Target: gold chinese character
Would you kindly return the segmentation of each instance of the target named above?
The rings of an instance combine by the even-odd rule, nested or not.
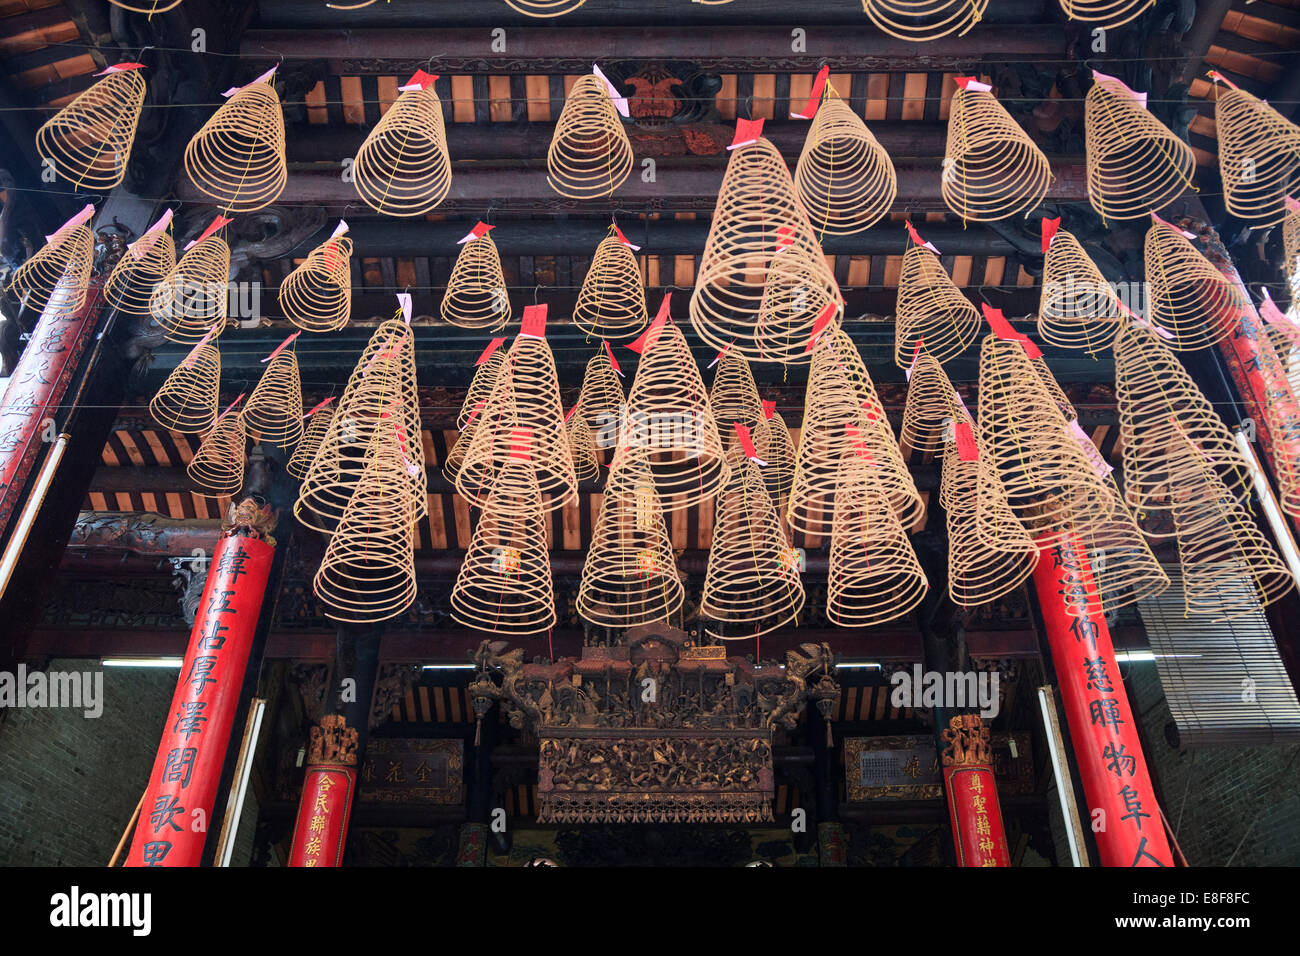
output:
[[[304,865],[307,867],[314,867],[317,865],[317,861],[315,858],[306,860]]]
[[[326,817],[318,814],[319,815],[314,816],[309,826],[311,832],[316,833],[322,832],[326,827]]]
[[[984,853],[989,854],[996,848],[996,845],[990,838],[986,837],[979,841],[978,846]]]
[[[918,756],[913,754],[902,769],[904,773],[914,778],[918,777],[921,773]]]
[[[389,761],[389,767],[384,781],[391,783],[401,783],[405,782],[405,775],[400,761]]]
[[[322,841],[320,837],[314,837],[305,844],[304,851],[309,855],[314,855],[319,853],[322,848]]]
[[[329,811],[327,800],[327,794],[323,793],[318,793],[316,799],[314,813],[328,813]]]
[[[423,759],[415,770],[415,774],[418,780],[423,783],[432,775],[433,771]]]
[[[976,821],[976,830],[978,834],[985,835],[991,834],[991,827],[987,816],[980,815]]]
[[[976,774],[973,778],[969,788],[978,793],[982,793],[983,789],[984,789],[982,784],[981,775]]]
[[[328,776],[322,776],[318,788],[327,792],[335,785],[334,780]]]
[[[976,795],[971,798],[973,809],[978,813],[986,812],[986,799],[982,796]]]

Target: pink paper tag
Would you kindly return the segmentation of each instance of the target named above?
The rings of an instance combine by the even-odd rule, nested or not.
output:
[[[762,135],[764,120],[760,118],[756,120],[738,119],[735,134],[732,142],[726,150],[732,150],[755,143]]]
[[[238,406],[247,393],[241,393],[221,414],[218,418],[218,422],[223,418],[232,410],[237,406]]]
[[[1147,109],[1147,93],[1134,91],[1122,81],[1115,77],[1100,72],[1094,69],[1093,72],[1093,77],[1096,82],[1108,82],[1116,85],[1128,96],[1135,100],[1143,109]]]
[[[1164,225],[1190,240],[1196,238],[1195,234],[1182,229],[1163,219],[1153,209],[1150,214],[1154,222],[1160,224]]]
[[[600,69],[597,64],[593,64],[593,74],[596,76],[604,83],[616,109],[622,117],[630,117],[630,115],[627,98],[620,95],[619,91]]]
[[[190,242],[185,246],[183,251],[187,252],[192,248],[213,235],[222,228],[234,220],[218,215],[208,227],[195,239]]]
[[[102,76],[115,73],[124,72],[145,68],[145,64],[132,62],[125,62],[112,65],[97,73],[93,74],[95,76]]]
[[[810,120],[813,119],[819,107],[829,76],[829,65],[823,65],[815,77],[810,96],[806,106],[802,113],[791,112],[791,118]]]
[[[457,244],[465,244],[484,237],[495,227],[479,221],[473,229],[462,238],[458,240]]]
[[[231,97],[248,88],[261,83],[269,81],[276,71],[278,65],[273,67],[248,84],[242,87],[233,87],[229,89],[222,94],[225,99]]]
[[[1229,80],[1216,70],[1212,70],[1207,73],[1207,75],[1216,82],[1221,82],[1235,90],[1239,89],[1236,84]]]
[[[283,352],[290,344],[294,342],[301,333],[301,331],[296,331],[285,339],[272,353],[261,361],[262,365],[270,362]]]
[[[468,429],[470,425],[474,422],[485,406],[486,402],[484,401],[479,401],[475,406],[468,420],[467,420],[465,428]]]
[[[1285,207],[1289,212],[1300,213],[1300,202],[1290,196],[1286,196],[1284,202]]]
[[[348,232],[349,228],[348,224],[344,220],[340,219],[340,220],[330,237],[330,239],[335,239]]]
[[[403,319],[404,323],[409,326],[411,321],[412,305],[412,296],[408,293],[397,293],[396,296]]]
[[[423,90],[433,85],[440,76],[427,73],[422,69],[418,69],[404,85],[398,87],[399,92],[414,91]]]
[[[68,233],[87,222],[93,217],[95,210],[94,204],[88,204],[52,233],[46,236],[47,243],[52,243],[63,237]]]
[[[151,226],[136,240],[128,245],[128,249],[135,258],[140,258],[143,254],[144,248],[152,246],[163,233],[172,220],[174,212],[168,208],[158,220]]]
[[[991,85],[980,82],[976,77],[972,76],[966,77],[957,77],[953,79],[961,90],[974,92],[978,91],[987,92],[991,92]]]
[[[1102,457],[1096,446],[1083,430],[1076,420],[1070,420],[1069,427],[1078,444],[1099,477],[1104,477],[1113,471],[1113,467]]]
[[[224,319],[216,323],[195,346],[191,352],[181,364],[187,368],[192,367],[200,350],[206,346],[214,337],[224,323]]]

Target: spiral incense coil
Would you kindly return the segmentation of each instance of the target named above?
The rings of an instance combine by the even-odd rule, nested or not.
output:
[[[578,401],[579,412],[586,420],[598,438],[618,425],[626,400],[618,374],[614,369],[606,352],[602,350],[587,363]],[[600,440],[601,448],[607,444]]]
[[[143,317],[151,315],[151,300],[156,287],[167,280],[177,265],[174,240],[165,229],[143,236],[125,252],[114,267],[104,285],[104,299],[108,307],[129,315]]]
[[[173,269],[154,289],[149,302],[149,310],[154,319],[163,330],[168,341],[190,345],[204,338],[215,326],[219,336],[226,324],[230,268],[230,248],[220,236],[212,235],[203,239],[184,253]]]
[[[1072,421],[1077,421],[1077,413],[1065,392],[1048,367],[1042,356],[1028,360],[1040,382],[1060,412],[1067,424]]]
[[[949,431],[947,424],[953,420],[955,410],[961,406],[956,392],[939,362],[922,349],[912,366],[901,428],[900,443],[903,447],[923,452],[942,454],[947,446],[945,436]]]
[[[921,245],[912,244],[903,255],[898,290],[895,329],[895,362],[901,368],[909,368],[919,346],[941,364],[958,355],[976,340],[982,324],[980,314],[943,269],[938,256]]]
[[[963,35],[975,24],[981,20],[990,0],[862,0],[864,12],[880,30],[896,38],[914,42],[925,42],[954,34]]]
[[[958,89],[952,100],[941,186],[943,197],[949,209],[966,221],[996,221],[1030,211],[1044,200],[1052,176],[1048,160],[1027,134],[990,92]]]
[[[896,173],[890,157],[856,113],[840,98],[827,95],[821,103],[814,117],[794,174],[798,195],[815,229],[822,234],[845,235],[864,231],[889,212],[897,193]]]
[[[459,327],[494,331],[503,328],[513,316],[498,250],[490,235],[484,235],[465,244],[458,255],[452,270],[441,305],[441,315],[444,321]]]
[[[627,177],[633,165],[633,151],[624,126],[605,83],[600,77],[589,74],[580,77],[571,88],[557,123],[547,156],[548,182],[556,192],[571,199],[593,199],[611,196]]]
[[[221,362],[219,350],[212,343],[200,342],[169,375],[149,404],[149,410],[155,421],[165,429],[185,434],[200,434],[212,429],[217,417]]]
[[[787,504],[787,519],[791,528],[807,535],[830,535],[841,475],[839,464],[846,456],[854,454],[865,426],[865,416],[852,381],[839,361],[814,361],[806,393],[804,417],[796,459],[794,478]],[[832,355],[833,351],[823,341],[814,349],[820,355]]]
[[[328,431],[335,413],[334,407],[326,407],[318,410],[308,418],[304,434],[285,467],[289,473],[300,481],[306,477]]]
[[[1093,354],[1110,345],[1121,328],[1123,311],[1114,287],[1106,279],[1072,233],[1058,229],[1045,255],[1037,329],[1044,341],[1062,348],[1085,349]]]
[[[409,608],[416,595],[414,556],[416,511],[408,490],[404,459],[395,430],[390,425],[376,429],[367,452],[363,473],[332,537],[313,581],[313,591],[324,606],[324,614],[331,619],[353,623],[369,623],[391,619]]]
[[[1229,492],[1239,498],[1248,493],[1252,482],[1251,473],[1230,432],[1171,349],[1148,328],[1131,324],[1121,333],[1114,346],[1117,401],[1123,457],[1123,483],[1127,502],[1138,512],[1171,512],[1178,499],[1208,492],[1211,474],[1227,475]],[[1210,517],[1212,510],[1184,510],[1184,525],[1198,516]]]
[[[668,512],[682,510],[714,497],[723,486],[729,471],[717,423],[697,366],[682,331],[671,322],[655,335],[644,351],[627,401],[626,425],[619,440],[622,445],[629,444],[648,453],[652,476],[663,508]]]
[[[80,225],[53,235],[48,243],[11,275],[9,291],[26,309],[56,319],[75,315],[85,305],[94,256],[94,237],[88,225]]]
[[[1085,99],[1085,130],[1088,198],[1093,208],[1104,219],[1135,219],[1147,215],[1150,210],[1163,208],[1190,188],[1196,164],[1191,148],[1150,113],[1120,81],[1096,78]]]
[[[284,120],[280,101],[272,83],[257,82],[243,88],[229,98],[188,143],[184,156],[185,171],[195,188],[220,203],[227,214],[251,212],[268,206],[279,197],[287,181]]]
[[[1263,329],[1278,359],[1277,367],[1293,395],[1300,396],[1300,332],[1277,324],[1265,324]],[[1278,453],[1274,458],[1274,474],[1278,487],[1278,502],[1283,511],[1293,516],[1300,516],[1300,463],[1294,457]],[[1287,427],[1282,414],[1283,407],[1275,399],[1264,403],[1265,420],[1271,434],[1285,434]],[[1274,392],[1270,390],[1268,394],[1273,397]]]
[[[806,599],[796,557],[785,536],[759,470],[759,466],[736,455],[732,462],[732,473],[720,498],[719,515],[714,529],[700,605],[707,635],[724,640],[749,638],[775,630],[795,620]]]
[[[1289,210],[1283,222],[1283,241],[1284,253],[1283,270],[1290,285],[1291,297],[1293,301],[1300,301],[1300,211]]]
[[[779,516],[784,517],[789,496],[794,483],[796,451],[789,429],[782,416],[778,413],[763,423],[765,427],[764,444],[757,446],[760,457],[768,463],[762,470],[769,496]]]
[[[56,172],[79,188],[106,190],[114,188],[124,181],[147,86],[138,68],[106,74],[40,127],[36,135],[37,154],[44,159],[52,161]]]
[[[351,285],[350,258],[353,248],[351,240],[345,236],[330,239],[313,250],[304,261],[284,279],[279,291],[279,301],[284,313],[297,327],[309,332],[333,332],[347,325],[351,309]]]
[[[1228,213],[1252,222],[1255,228],[1282,222],[1286,216],[1285,199],[1300,187],[1300,129],[1266,103],[1239,88],[1219,91],[1215,102],[1215,126],[1218,143],[1218,167],[1224,191],[1224,202]]]
[[[617,339],[635,335],[645,327],[648,317],[641,270],[634,251],[616,236],[612,234],[599,243],[573,310],[573,322],[590,335],[603,338]]]
[[[203,439],[198,450],[187,466],[187,474],[197,489],[196,493],[204,497],[220,497],[234,495],[243,485],[246,456],[246,433],[240,416],[231,410],[218,419],[214,427]]]
[[[570,420],[566,427],[570,450],[573,459],[576,481],[587,482],[596,480],[599,476],[600,471],[595,442],[591,430],[582,416],[575,414]]]
[[[842,316],[839,292],[780,153],[766,138],[733,150],[720,190],[690,305],[691,321],[700,337],[719,351],[726,348],[753,362],[807,363],[807,346],[816,321],[833,302],[836,306],[832,324],[838,326]]]
[[[725,435],[724,444],[730,442],[735,434],[733,424],[738,423],[754,430],[762,419],[762,406],[753,375],[748,362],[742,356],[728,352],[720,359],[709,398],[710,404],[721,434]]]
[[[644,449],[620,446],[614,459],[581,576],[576,602],[580,617],[596,625],[623,628],[668,621],[682,607],[685,589],[678,573],[659,498]]]
[[[445,479],[453,485],[464,462],[465,455],[473,438],[473,432],[479,426],[480,416],[474,418],[463,426],[455,442],[448,451],[442,466],[442,472]]]
[[[368,135],[356,154],[353,166],[354,181],[358,194],[370,207],[385,215],[404,217],[424,215],[439,205],[449,192],[452,175],[441,102],[431,83],[423,88],[403,91]]]
[[[875,480],[872,466],[859,455],[850,453],[838,466],[840,493],[836,505],[829,560],[826,613],[830,622],[843,627],[861,627],[883,623],[907,615],[924,597],[929,585],[916,555],[884,492]]]
[[[457,427],[463,431],[475,416],[476,410],[480,414],[485,407],[500,372],[505,365],[508,350],[497,348],[482,364],[477,365],[465,398],[457,418]]]
[[[1247,303],[1232,282],[1212,264],[1177,230],[1167,224],[1156,222],[1147,232],[1145,242],[1145,260],[1149,317],[1154,323],[1171,333],[1170,347],[1179,351],[1199,350],[1216,344],[1234,333]]]
[[[544,338],[521,334],[511,347],[464,454],[463,462],[456,475],[456,490],[471,503],[484,507],[500,472],[521,440],[527,440],[546,512],[556,510],[577,501],[577,480],[562,408],[554,357]],[[514,499],[507,497],[501,500],[506,506]]]
[[[1069,19],[1097,24],[1104,29],[1114,28],[1130,22],[1152,7],[1157,0],[1060,0],[1060,6]]]
[[[258,435],[261,441],[284,447],[295,445],[303,436],[303,407],[300,375],[295,351],[291,347],[272,358],[240,413],[247,431]]]
[[[511,9],[526,16],[534,18],[552,18],[566,15],[576,10],[584,4],[587,0],[504,0]]]

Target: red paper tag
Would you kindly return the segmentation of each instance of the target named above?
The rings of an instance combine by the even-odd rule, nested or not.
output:
[[[762,401],[762,408],[765,419],[770,420],[774,417],[776,410],[776,401]]]
[[[479,401],[475,406],[469,418],[466,423],[466,430],[473,423],[485,406],[485,401]]]
[[[620,228],[615,224],[613,227],[617,238],[621,244],[625,245],[633,251],[639,251],[641,247],[630,242],[622,232]]]
[[[492,339],[475,363],[476,366],[480,366],[486,363],[497,349],[506,341],[506,337],[497,337]]]
[[[114,73],[125,72],[145,68],[145,64],[133,62],[125,62],[112,65],[101,71],[92,75],[101,76]]]
[[[1060,216],[1052,219],[1044,218],[1041,223],[1042,243],[1042,250],[1045,254],[1049,249],[1053,240],[1059,229],[1061,221]]]
[[[833,302],[827,304],[815,321],[807,344],[804,351],[809,353],[814,347],[818,338],[834,317],[837,305]]]
[[[735,135],[732,143],[726,148],[730,151],[755,142],[762,136],[764,119],[753,120],[738,119]]]
[[[283,352],[301,334],[301,330],[295,332],[289,336],[266,358],[260,361],[262,365],[270,362]]]
[[[1240,88],[1235,84],[1229,80],[1216,70],[1212,70],[1207,72],[1207,75],[1216,82],[1221,82],[1235,90]]]
[[[218,418],[218,420],[225,417],[231,410],[238,406],[247,393],[241,393],[221,414]]]
[[[626,345],[630,350],[643,355],[656,341],[660,330],[664,327],[669,320],[670,302],[672,291],[665,293],[657,316],[644,333],[633,342]]]
[[[184,251],[188,251],[194,246],[215,234],[218,230],[232,222],[233,219],[217,215],[214,220],[197,238],[186,245]]]
[[[428,73],[422,69],[418,69],[405,84],[399,87],[399,91],[420,90],[426,89],[434,83],[439,77],[439,75],[433,75]]]
[[[815,115],[819,107],[829,76],[829,65],[823,65],[815,78],[807,105],[802,113],[791,112],[791,118],[797,118],[811,120]]]
[[[464,244],[484,237],[495,227],[479,221],[472,230],[458,241],[457,244]]]
[[[548,306],[542,303],[541,305],[526,306],[522,317],[520,333],[521,336],[531,336],[539,338],[545,338],[547,312]]]
[[[987,92],[991,91],[991,85],[980,82],[976,76],[954,77],[955,83],[964,91],[982,91]]]
[[[533,432],[531,428],[514,428],[511,433],[510,457],[525,460],[531,460],[531,449],[533,438]]]
[[[995,336],[1000,339],[1020,342],[1030,360],[1040,358],[1042,354],[1040,349],[1024,334],[1016,332],[1005,317],[1000,309],[994,309],[986,303],[981,303],[983,312]]]
[[[608,342],[604,340],[601,341],[608,359],[612,368],[619,377],[625,377],[617,360]]]
[[[308,419],[318,411],[335,400],[335,396],[331,396],[316,405],[304,415],[304,419]]]
[[[978,449],[971,426],[969,422],[955,423],[954,433],[959,459],[963,461],[977,461],[979,457]]]
[[[931,243],[923,239],[919,234],[910,221],[905,221],[906,228],[912,241],[916,244],[930,250],[936,254],[939,254],[939,250]]]
[[[762,466],[766,466],[766,462],[758,458],[752,439],[749,427],[740,423],[736,422],[733,427],[739,440],[742,451],[747,458]]]
[[[572,417],[577,410],[580,404],[575,404],[564,417],[564,421],[567,423]]]
[[[1190,240],[1196,238],[1195,234],[1182,229],[1161,217],[1153,210],[1150,213],[1152,220],[1156,223],[1164,225]]]
[[[777,252],[781,251],[791,246],[794,242],[795,230],[792,225],[785,225],[778,228],[777,233]]]

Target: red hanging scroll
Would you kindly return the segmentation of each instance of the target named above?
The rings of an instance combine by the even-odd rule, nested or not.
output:
[[[992,765],[992,753],[989,729],[978,714],[961,714],[951,717],[942,734],[945,745],[942,754],[944,789],[948,804],[957,864],[963,867],[1006,867],[1011,865]]]

